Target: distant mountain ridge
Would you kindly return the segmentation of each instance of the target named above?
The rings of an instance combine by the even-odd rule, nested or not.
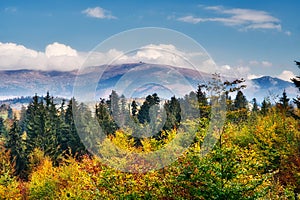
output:
[[[5,71],[0,71],[0,79],[1,77],[0,86],[0,97],[11,96],[31,96],[36,93],[40,94],[44,94],[48,91],[55,95],[60,96],[68,96],[72,95],[72,91],[73,85],[76,75],[76,71],[63,72],[61,71],[51,71],[29,70],[9,70]]]
[[[262,76],[264,77],[256,78],[251,80],[251,87],[246,89],[245,93],[247,97],[249,101],[250,100],[255,97],[258,101],[258,102],[262,102],[264,98],[268,98],[272,101],[274,101],[272,103],[278,102],[280,97],[281,97],[284,90],[285,90],[289,98],[291,99],[296,97],[298,93],[298,91],[292,82],[286,81],[275,77],[267,76]]]
[[[268,89],[276,87],[278,89],[284,89],[293,86],[293,83],[291,82],[285,81],[281,79],[269,76],[263,76],[263,77],[252,79],[253,83],[254,83],[260,86],[261,89]]]
[[[146,68],[170,69],[166,72],[174,71],[186,79],[189,83],[195,87],[199,84],[199,74],[204,81],[207,80],[212,76],[206,73],[200,73],[195,70],[164,65],[156,65],[144,63],[130,63],[128,64],[124,64],[108,66],[92,67],[87,70],[84,74],[79,74],[77,70],[71,71],[50,71],[28,70],[12,70],[0,71],[0,98],[2,99],[9,98],[13,96],[17,97],[26,96],[32,96],[36,93],[41,96],[46,94],[47,90],[52,95],[56,97],[63,97],[68,98],[72,97],[74,83],[77,76],[84,77],[84,79],[88,80],[92,77],[98,77],[99,68],[103,67],[107,67],[98,86],[97,90],[111,90],[116,83],[127,74],[132,73],[136,76],[133,77],[139,76],[139,79],[143,79],[146,75],[154,77],[159,75],[154,71],[149,70],[145,72]],[[251,100],[255,96],[259,101],[270,94],[281,95],[284,89],[285,89],[291,98],[296,96],[297,91],[292,82],[290,82],[268,76],[264,76],[264,77],[253,79],[247,83],[252,87],[247,87],[244,92],[248,100]],[[154,82],[153,85],[147,85],[135,91],[135,96],[146,94],[147,91],[155,90],[156,89],[160,90],[164,89]],[[166,73],[160,73],[161,79],[165,79]],[[135,87],[139,86],[137,81]],[[186,91],[188,94],[190,91]]]

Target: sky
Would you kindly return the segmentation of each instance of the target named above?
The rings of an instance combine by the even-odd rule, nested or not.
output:
[[[300,1],[296,0],[285,1],[273,0],[237,0],[227,1],[213,0],[183,1],[177,0],[153,1],[89,0],[82,1],[70,0],[46,0],[42,1],[34,0],[0,0],[0,69],[12,69],[69,70],[78,69],[92,50],[98,45],[112,36],[131,29],[147,27],[157,27],[171,29],[184,34],[194,40],[202,46],[220,69],[237,71],[239,75],[245,78],[254,78],[266,75],[277,77],[287,80],[300,73],[293,60],[300,60],[300,24],[299,15]],[[101,53],[102,59],[115,57],[123,53],[117,45],[106,51]],[[161,41],[156,47],[177,50],[175,45]],[[135,55],[143,55],[147,62],[146,56],[154,56],[143,52]]]

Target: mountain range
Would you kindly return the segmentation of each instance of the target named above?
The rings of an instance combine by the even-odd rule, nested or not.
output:
[[[48,71],[26,70],[18,70],[0,71],[0,99],[5,99],[13,97],[28,96],[32,96],[36,93],[43,96],[48,91],[54,96],[69,98],[73,96],[73,89],[79,86],[83,88],[89,84],[94,84],[96,96],[102,97],[106,98],[113,88],[116,91],[122,93],[127,97],[141,97],[156,91],[159,95],[167,97],[173,95],[180,96],[188,93],[199,84],[203,84],[210,80],[211,76],[210,74],[199,72],[191,69],[175,67],[174,66],[140,63],[131,63],[129,64],[111,65],[96,67],[91,67],[81,71]],[[280,79],[268,76],[267,76],[246,81],[247,88],[244,93],[249,101],[254,97],[259,101],[268,96],[274,97],[278,95],[280,96],[285,89],[289,97],[296,97],[297,91],[292,82],[285,81]]]

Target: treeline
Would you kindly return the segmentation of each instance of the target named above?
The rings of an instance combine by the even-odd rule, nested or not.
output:
[[[39,149],[52,159],[53,162],[58,165],[63,157],[71,155],[77,158],[99,151],[95,141],[103,139],[103,135],[115,135],[116,130],[123,129],[123,130],[130,129],[134,134],[130,135],[128,139],[133,139],[136,147],[142,146],[142,139],[149,136],[142,131],[147,129],[151,133],[150,137],[158,141],[164,138],[166,131],[175,130],[179,128],[182,121],[202,119],[209,119],[211,107],[217,105],[213,105],[213,98],[217,94],[211,94],[207,98],[207,93],[214,91],[219,91],[218,104],[225,101],[226,107],[226,117],[228,121],[238,123],[247,120],[251,115],[259,113],[266,115],[272,107],[271,101],[264,99],[259,110],[255,97],[252,101],[252,108],[250,109],[249,104],[242,90],[245,86],[241,85],[244,80],[235,80],[231,82],[221,82],[219,75],[215,75],[214,80],[207,85],[199,85],[197,91],[193,91],[181,98],[172,97],[170,100],[161,100],[156,93],[147,96],[142,103],[135,100],[131,101],[113,91],[107,100],[101,98],[93,109],[82,103],[79,103],[73,98],[66,103],[64,99],[60,105],[54,104],[54,98],[50,96],[49,91],[45,97],[39,97],[35,95],[27,108],[23,107],[20,114],[20,118],[12,117],[13,114],[10,108],[10,123],[5,125],[4,120],[0,117],[0,133],[4,138],[5,144],[5,148],[10,152],[11,160],[15,167],[14,171],[16,175],[26,180],[30,171],[30,156],[35,149]],[[289,102],[289,99],[284,91],[279,101],[275,106],[289,116],[297,117],[296,111]],[[232,101],[230,93],[236,92],[236,96]],[[96,126],[101,126],[101,133],[98,134]],[[158,123],[162,123],[161,129],[156,129]],[[80,125],[76,124],[76,118],[80,121]],[[99,124],[91,123],[95,119]]]
[[[1,132],[1,136],[5,138],[5,148],[10,151],[11,158],[11,162],[14,163],[15,169],[15,174],[22,178],[26,179],[30,171],[29,162],[30,156],[35,149],[40,149],[47,155],[51,157],[54,162],[58,164],[61,156],[69,154],[72,155],[81,156],[88,153],[81,141],[78,135],[74,122],[72,110],[76,103],[75,99],[71,99],[65,107],[65,101],[63,101],[59,108],[54,104],[53,97],[48,94],[43,98],[41,98],[35,95],[27,108],[23,107],[21,111],[19,120],[15,116],[11,122],[11,127],[7,129],[4,124],[0,124]]]
[[[9,106],[5,106],[7,111],[10,113],[6,121],[0,117],[0,134],[4,142],[5,149],[10,153],[11,162],[14,167],[14,174],[19,177],[26,180],[31,171],[30,162],[31,156],[37,148],[43,152],[45,156],[49,156],[56,165],[60,163],[62,159],[71,155],[78,159],[85,155],[91,156],[91,152],[97,151],[97,147],[94,142],[102,136],[95,131],[97,125],[101,127],[101,131],[106,135],[114,135],[119,128],[129,127],[135,129],[132,131],[138,131],[151,123],[154,124],[158,123],[150,120],[157,120],[160,110],[165,110],[166,119],[162,129],[153,134],[153,137],[160,140],[163,131],[170,130],[179,126],[181,119],[181,110],[179,100],[173,97],[169,100],[165,100],[160,106],[161,101],[156,93],[147,96],[141,106],[134,100],[130,103],[126,100],[124,96],[120,96],[113,90],[108,99],[100,99],[93,109],[82,103],[79,103],[73,98],[67,102],[64,99],[60,105],[54,104],[54,99],[49,93],[44,97],[34,96],[28,106],[21,109],[19,118],[13,115],[12,110]],[[136,146],[142,145],[138,134],[144,133],[138,133],[133,136]],[[80,124],[85,126],[76,125],[76,118],[80,120]],[[92,119],[96,120],[98,124],[91,123]],[[82,132],[79,135],[78,131]]]
[[[27,104],[31,102],[32,98],[31,96],[25,96],[27,97],[22,96],[21,97],[11,98],[4,100],[0,100],[0,104],[16,104],[18,103],[23,104]]]
[[[89,150],[92,146],[81,146],[78,136],[73,136],[75,143],[71,142],[72,128],[76,134],[76,127],[73,113],[81,113],[80,120],[85,119],[82,130],[93,129],[90,119],[98,119],[100,115],[102,127],[106,119],[112,130],[107,129],[107,140],[122,149],[126,150],[124,160],[117,157],[112,157],[112,162],[118,159],[125,165],[135,160],[135,156],[129,153],[135,151],[140,153],[157,151],[175,138],[177,133],[176,128],[172,128],[161,132],[161,136],[155,135],[151,138],[140,138],[140,144],[137,145],[129,129],[122,130],[120,125],[129,126],[132,121],[141,126],[146,126],[152,119],[138,113],[147,113],[146,105],[154,104],[159,101],[156,94],[150,95],[141,103],[135,107],[133,101],[125,103],[125,110],[130,111],[129,119],[125,119],[122,125],[122,98],[114,92],[110,98],[98,102],[94,109],[95,113],[85,105],[77,102],[73,99],[60,105],[54,105],[49,94],[42,99],[35,96],[26,110],[25,108],[19,120],[13,120],[13,124],[6,134],[7,136],[0,145],[0,197],[4,198],[29,199],[68,199],[72,198],[89,199],[205,199],[295,199],[299,197],[300,189],[299,183],[300,179],[299,174],[300,137],[299,122],[292,114],[298,115],[300,110],[286,106],[289,98],[282,96],[278,104],[269,104],[265,111],[254,106],[250,109],[244,95],[238,90],[235,98],[231,100],[229,96],[223,95],[217,100],[226,100],[227,106],[227,119],[220,134],[215,146],[205,157],[201,157],[201,148],[208,130],[212,103],[211,97],[206,97],[205,87],[199,86],[198,90],[187,95],[183,98],[175,100],[181,103],[181,118],[178,127],[183,123],[197,124],[194,141],[184,153],[169,165],[161,169],[150,171],[146,173],[124,173],[108,165],[103,164],[102,160],[89,154]],[[11,166],[15,167],[15,173],[20,170],[15,163],[23,160],[25,165],[19,174],[13,174]],[[103,142],[103,148],[110,152],[116,151],[107,142]],[[115,96],[120,98],[116,107],[112,108]],[[20,152],[27,152],[27,157],[18,156]],[[169,104],[171,99],[164,102],[163,107]],[[118,115],[114,116],[113,108],[117,110]],[[63,140],[61,135],[70,135]],[[34,144],[29,143],[31,139],[35,140]],[[18,179],[26,174],[27,178]],[[40,138],[35,134],[44,134]],[[7,141],[18,141],[13,144]],[[177,127],[175,122],[171,127]],[[133,166],[138,168],[140,163]],[[184,101],[189,101],[185,106]],[[176,119],[176,114],[171,117]],[[94,135],[87,138],[93,139]]]
[[[0,118],[0,131],[1,135],[0,148],[0,198],[35,199],[47,198],[52,199],[62,198],[101,199],[105,198],[116,199],[145,199],[149,198],[164,199],[255,199],[260,198],[275,199],[284,198],[289,199],[298,198],[300,191],[299,178],[300,162],[299,97],[293,100],[297,107],[292,107],[284,90],[277,104],[272,104],[266,97],[260,107],[254,98],[250,105],[242,91],[244,87],[243,80],[226,81],[222,82],[219,75],[214,75],[213,80],[206,85],[199,85],[197,91],[193,91],[181,98],[172,97],[168,100],[163,100],[156,94],[148,95],[143,101],[129,100],[113,91],[108,99],[100,99],[97,104],[91,107],[72,99],[57,106],[49,93],[44,97],[34,96],[27,108],[23,107],[19,118],[12,114],[11,119],[4,120]],[[134,167],[138,170],[147,160],[137,160],[131,152],[146,153],[161,150],[180,133],[184,136],[181,131],[192,132],[195,137],[185,152],[172,163],[156,171],[138,174],[123,173],[104,164],[91,154],[100,148],[112,154],[116,151],[115,145],[123,150],[121,159],[118,154],[110,156],[110,161],[119,165]],[[210,128],[213,110],[225,111],[226,119],[221,129],[213,129],[217,134],[216,144],[205,157],[201,157],[206,135]],[[156,131],[148,137],[141,137],[145,134],[142,130]],[[300,76],[292,80],[299,89]],[[179,130],[185,124],[190,124],[187,129]],[[97,140],[103,140],[102,146],[97,146]],[[232,93],[236,94],[234,99],[231,99]],[[178,150],[175,144],[174,151]]]

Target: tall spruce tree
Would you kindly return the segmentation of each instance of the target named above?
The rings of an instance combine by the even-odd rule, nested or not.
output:
[[[39,98],[36,93],[32,101],[28,106],[26,116],[26,131],[27,135],[26,140],[26,148],[28,155],[32,152],[34,148],[36,148],[40,147],[44,132],[44,120],[43,105],[39,100]]]
[[[26,115],[27,111],[26,107],[22,105],[20,113],[20,117],[19,122],[22,132],[24,132],[26,129]]]
[[[234,101],[234,108],[237,110],[242,109],[246,109],[247,107],[247,100],[243,93],[241,92],[243,91],[238,91],[236,97]]]
[[[106,103],[110,101],[106,101],[105,103],[105,99],[100,99],[100,101],[96,106],[96,112],[95,110],[97,121],[98,119],[99,124],[101,127],[103,132],[108,135],[109,134],[114,134],[117,129],[118,129],[117,125],[114,121],[111,115],[110,116],[109,108],[109,104]]]
[[[7,135],[7,131],[5,125],[4,120],[1,116],[0,118],[0,136],[6,136]]]
[[[9,119],[13,119],[13,114],[14,116],[12,108],[9,106],[8,105],[7,114],[7,118]]]
[[[146,123],[150,123],[151,118],[150,115],[150,109],[151,107],[159,104],[160,100],[157,94],[155,93],[151,95],[148,95],[146,98],[146,99],[141,107],[141,108],[138,114],[138,118],[139,122],[143,124]]]
[[[71,126],[75,123],[71,123],[72,120],[72,108],[71,106],[71,111],[69,105],[72,104],[72,98],[69,102],[69,104],[66,110],[64,109],[65,105],[65,100],[62,101],[59,111],[59,127],[58,138],[57,138],[61,153],[72,154],[74,153],[72,149],[70,144],[72,140],[72,138],[71,136],[73,131],[76,130],[75,125],[73,126]],[[71,116],[68,116],[68,122],[71,122],[69,123],[67,123],[67,111]],[[71,151],[71,152],[68,151],[72,150]]]
[[[271,104],[269,99],[265,98],[264,99],[261,105],[262,105],[261,108],[261,113],[264,115],[266,115],[269,111],[271,107]]]
[[[280,103],[283,109],[286,110],[288,109],[289,105],[289,100],[290,100],[287,96],[286,92],[284,89],[282,96],[279,101],[282,103]]]
[[[131,113],[134,118],[137,114],[138,112],[138,106],[135,100],[133,100],[131,104]]]
[[[253,98],[252,103],[253,103],[252,112],[257,112],[258,110],[258,106],[256,98]]]
[[[199,109],[198,100],[196,92],[192,91],[189,94],[185,95],[183,99],[179,99],[180,104],[181,106],[181,110],[182,118],[189,119],[194,119],[198,117],[199,117]]]
[[[49,93],[43,98],[38,98],[37,94],[33,97],[33,101],[29,104],[26,115],[26,126],[27,140],[26,138],[27,145],[27,149],[28,153],[32,152],[36,148],[38,148],[53,159],[55,160],[57,156],[57,152],[58,147],[57,138],[58,120],[57,111],[55,105],[53,101],[53,97],[50,97]]]
[[[181,118],[181,109],[179,101],[174,96],[170,98],[172,99],[165,102],[164,107],[166,112],[167,118],[165,124],[163,128],[165,130],[170,130],[174,128],[178,128],[180,124]]]
[[[74,113],[77,114],[79,113],[78,108],[79,106],[75,98],[71,98],[68,103],[66,110],[63,113],[64,117],[64,121],[62,125],[60,136],[61,143],[62,147],[61,146],[62,150],[69,154],[69,153],[74,156],[79,157],[87,153],[88,153],[87,150],[80,137],[77,130],[74,117]]]
[[[109,98],[106,103],[107,103],[110,113],[114,118],[118,118],[120,113],[120,109],[119,104],[120,98],[117,93],[116,91],[112,90],[111,95],[110,93]]]
[[[208,101],[206,95],[206,93],[202,91],[202,88],[205,88],[205,85],[198,85],[198,88],[196,93],[197,95],[198,105],[199,107],[200,117],[208,117],[209,113],[208,108]]]
[[[199,105],[207,106],[208,105],[208,101],[206,95],[206,93],[202,91],[202,88],[206,87],[203,85],[198,85],[198,88],[196,94],[197,94],[197,98]]]
[[[22,133],[21,128],[19,125],[19,123],[15,117],[12,126],[9,131],[7,136],[5,146],[10,152],[10,159],[12,164],[13,162],[14,166],[14,173],[22,178],[26,178],[27,175],[25,171],[27,168],[27,158],[24,149],[25,148],[24,143],[22,139]]]
[[[58,143],[57,138],[59,134],[59,118],[57,112],[56,106],[54,103],[54,99],[50,95],[48,91],[46,95],[44,98],[44,102],[45,102],[43,110],[44,110],[44,139],[42,144],[42,148],[44,151],[46,155],[50,155],[51,157],[55,159],[58,155]]]

